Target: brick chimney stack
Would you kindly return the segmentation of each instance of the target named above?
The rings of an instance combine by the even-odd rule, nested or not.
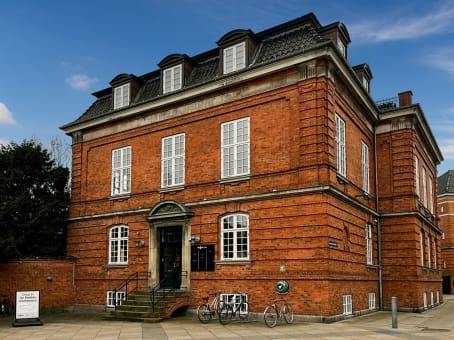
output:
[[[399,108],[404,107],[412,105],[412,99],[413,95],[411,91],[406,91],[398,94],[399,100]]]

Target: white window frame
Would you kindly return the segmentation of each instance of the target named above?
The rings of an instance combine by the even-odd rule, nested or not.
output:
[[[422,169],[422,173],[423,189],[422,198],[422,202],[425,207],[427,207],[427,184],[426,171],[424,167]]]
[[[164,94],[178,90],[182,88],[182,84],[183,80],[182,75],[182,65],[180,64],[163,70],[163,92]]]
[[[248,117],[228,122],[221,124],[221,178],[228,178],[249,175],[250,171],[250,119]]]
[[[107,291],[106,306],[109,307],[115,307],[114,302],[114,291]],[[125,298],[125,296],[126,296],[124,291],[116,291],[116,304],[117,306],[121,305]]]
[[[419,164],[419,160],[417,156],[415,156],[415,174],[416,190],[416,194],[418,197],[419,199],[420,195],[420,181]]]
[[[117,225],[109,229],[109,257],[108,261],[109,265],[128,265],[129,241],[129,228],[125,225]]]
[[[376,309],[376,294],[374,292],[370,292],[369,295],[368,302],[369,300],[369,310],[373,310]]]
[[[427,252],[428,264],[428,268],[431,268],[431,255],[432,257],[431,252],[431,236],[432,235],[428,234],[427,243]]]
[[[246,67],[246,42],[242,42],[223,49],[223,74],[226,74],[237,71]]]
[[[371,192],[370,191],[370,187],[369,160],[369,150],[368,145],[364,142],[362,140],[361,144],[362,154],[362,167],[363,187],[363,191],[367,193]]]
[[[337,114],[335,115],[336,133],[336,160],[337,172],[341,175],[346,177],[346,152],[345,129],[345,121]]]
[[[421,262],[421,266],[424,266],[424,233],[421,229],[420,232],[420,254]]]
[[[351,315],[352,313],[352,295],[343,295],[343,315]]]
[[[429,175],[428,184],[428,208],[431,213],[435,212],[434,211],[433,198],[433,181],[431,177]]]
[[[437,269],[438,264],[437,251],[437,241],[435,237],[433,239],[433,258],[434,256],[433,264],[433,268],[436,269]]]
[[[221,260],[228,261],[240,261],[249,260],[249,216],[246,214],[239,213],[237,214],[232,214],[221,217]]]
[[[373,263],[373,250],[372,231],[372,224],[368,223],[366,225],[365,231],[366,235],[365,240],[366,238],[366,262],[368,265],[372,265]]]
[[[221,293],[220,296],[220,301],[224,301],[222,302],[234,305],[233,306],[234,310],[238,310],[238,308],[240,304],[241,299],[247,303],[242,305],[239,311],[240,314],[247,314],[248,312],[248,297],[247,293],[231,293],[233,294],[225,293]]]
[[[114,88],[114,109],[118,109],[129,105],[130,103],[130,85],[129,83]]]
[[[131,191],[131,169],[132,153],[132,149],[129,145],[128,147],[121,148],[112,150],[112,168],[111,191],[112,196],[118,195],[129,194]]]
[[[434,293],[432,290],[430,293],[430,306],[434,306]]]
[[[161,150],[162,154],[161,163],[161,187],[164,188],[179,186],[184,185],[185,181],[185,133],[175,135],[163,138]]]
[[[423,292],[423,306],[426,310],[428,308],[427,293],[428,292]]]

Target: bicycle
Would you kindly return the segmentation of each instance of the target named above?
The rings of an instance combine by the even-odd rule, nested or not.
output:
[[[237,315],[240,320],[247,320],[249,316],[248,307],[248,303],[246,300],[246,293],[235,292],[228,303],[224,303],[219,314],[219,319],[220,323],[224,325],[231,322]]]
[[[218,317],[223,304],[223,302],[220,298],[221,292],[216,292],[214,293],[208,294],[208,296],[203,297],[204,303],[200,304],[197,309],[197,317],[201,323],[207,323],[211,321],[213,317]],[[209,296],[214,296],[214,297],[211,303],[209,301]]]
[[[266,306],[264,312],[264,320],[266,325],[271,328],[275,327],[278,319],[284,319],[287,324],[292,323],[294,317],[293,310],[290,304],[284,299],[278,300],[283,302],[279,309],[277,303],[276,293],[274,293],[269,297],[272,303]]]
[[[10,300],[7,295],[3,294],[2,297],[3,298],[1,302],[0,303],[0,315],[5,316],[13,314],[13,310],[14,308],[13,304]]]

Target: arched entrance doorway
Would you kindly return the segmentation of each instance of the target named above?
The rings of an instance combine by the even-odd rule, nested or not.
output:
[[[149,272],[151,273],[149,285],[153,287],[159,284],[161,288],[175,289],[189,289],[190,257],[191,221],[193,214],[189,209],[179,202],[173,201],[164,201],[159,203],[152,209],[147,218],[150,224],[150,235]]]

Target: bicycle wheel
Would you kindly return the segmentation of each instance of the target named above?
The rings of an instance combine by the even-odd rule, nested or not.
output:
[[[286,303],[285,303],[282,308],[282,312],[285,320],[287,324],[293,323],[294,317],[293,310],[290,304]]]
[[[206,323],[210,322],[212,318],[212,314],[210,308],[207,304],[202,304],[198,306],[197,311],[197,316],[200,322],[202,323]]]
[[[233,317],[233,310],[232,306],[228,304],[224,304],[221,309],[220,313],[219,314],[219,319],[220,323],[224,325],[232,321]]]
[[[220,301],[216,304],[215,309],[213,314],[215,315],[215,318],[219,318],[219,316],[224,305],[225,305],[224,301],[220,300],[222,301]]]
[[[248,306],[247,302],[243,302],[240,306],[238,312],[239,319],[243,320],[247,320],[249,315],[248,310]]]
[[[264,313],[264,320],[266,325],[271,328],[275,327],[275,324],[276,326],[278,316],[277,313],[275,306],[271,305],[269,305],[265,308]]]

